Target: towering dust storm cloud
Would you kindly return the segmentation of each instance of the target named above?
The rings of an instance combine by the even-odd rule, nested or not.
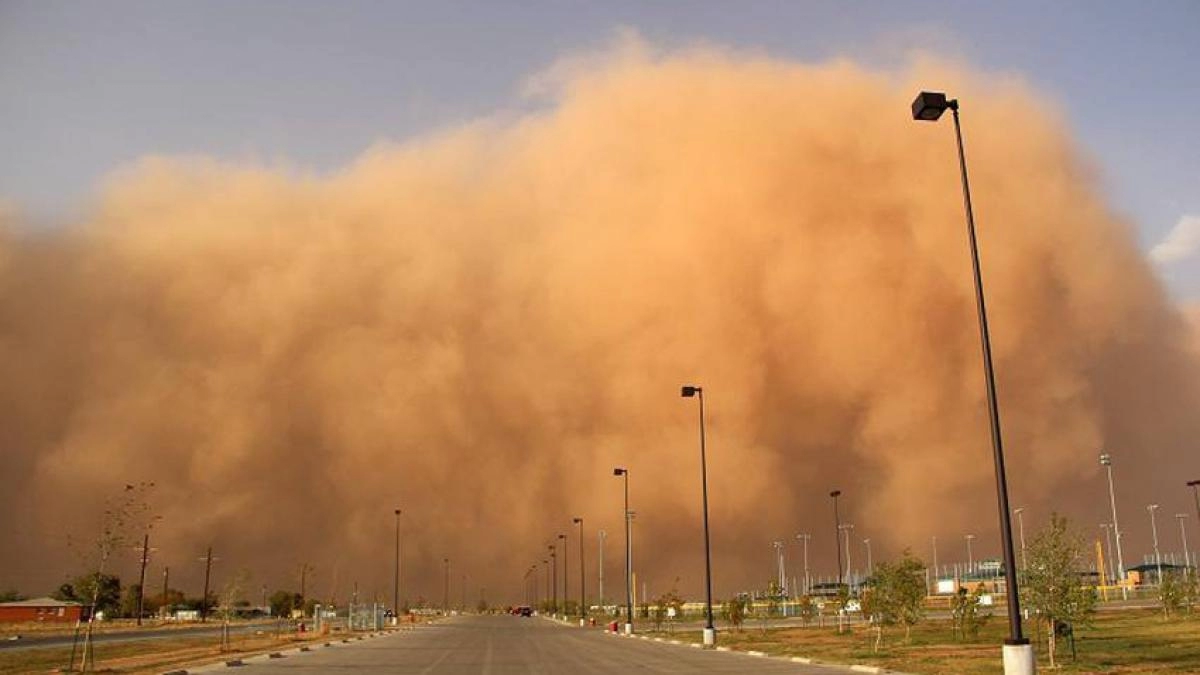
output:
[[[706,387],[716,594],[765,584],[774,572],[770,541],[812,531],[813,573],[833,574],[832,516],[826,493],[837,486],[856,535],[873,538],[877,558],[974,531],[984,554],[995,553],[995,506],[975,311],[952,132],[947,124],[914,124],[908,106],[917,88],[943,88],[962,98],[1014,500],[1038,520],[1054,510],[1078,516],[1090,533],[1105,504],[1096,455],[1102,446],[1119,457],[1121,501],[1128,510],[1175,489],[1198,432],[1192,337],[1059,123],[1024,86],[929,63],[897,76],[841,62],[812,66],[700,50],[665,56],[620,55],[570,72],[547,110],[512,122],[490,121],[370,151],[338,174],[320,178],[200,159],[146,159],[113,175],[85,221],[66,231],[33,231],[9,214],[0,247],[0,440],[3,456],[0,583],[39,593],[80,570],[61,551],[67,534],[86,532],[102,499],[135,480],[156,481],[155,565],[170,564],[174,580],[197,594],[204,547],[218,549],[217,577],[247,567],[257,583],[293,588],[300,563],[315,565],[309,592],[344,599],[354,586],[390,599],[393,508],[404,508],[405,596],[442,601],[442,557],[450,557],[454,601],[465,573],[471,604],[482,586],[494,601],[519,601],[523,574],[557,532],[570,533],[573,590],[577,550],[571,516],[584,516],[593,593],[596,528],[609,531],[609,596],[620,583],[621,491],[612,466],[631,468],[636,570],[651,592],[701,590],[702,576],[696,401],[678,398],[681,383]],[[1141,529],[1130,525],[1129,547],[1138,550]],[[118,564],[131,579],[135,552]]]

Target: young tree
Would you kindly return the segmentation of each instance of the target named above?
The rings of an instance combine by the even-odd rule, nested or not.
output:
[[[1190,613],[1193,605],[1197,599],[1197,585],[1196,572],[1190,568],[1182,570],[1164,571],[1164,577],[1159,589],[1161,603],[1164,610],[1164,618],[1169,618],[1172,613],[1178,613],[1185,610]]]
[[[782,611],[782,604],[785,598],[783,591],[779,584],[775,581],[769,582],[765,598],[767,602],[763,612],[761,616],[762,620],[762,632],[766,633],[770,619],[774,618],[780,615]]]
[[[881,562],[875,566],[875,570],[861,596],[861,607],[863,615],[874,623],[876,630],[876,651],[882,643],[883,630],[885,626],[902,625],[905,630],[905,642],[910,640],[912,626],[919,622],[924,616],[925,583],[924,578],[925,563],[912,557],[911,551],[906,550],[901,560],[895,563]]]
[[[133,543],[131,535],[144,532],[154,520],[150,513],[148,495],[155,484],[143,482],[136,484],[126,484],[119,498],[110,498],[106,503],[95,539],[89,546],[82,548],[80,552],[88,569],[94,570],[73,583],[73,589],[80,599],[89,603],[89,616],[86,627],[81,658],[81,669],[86,671],[93,664],[92,641],[94,622],[106,581],[105,571],[112,557]],[[113,611],[120,608],[119,580],[112,606]],[[75,648],[73,644],[68,670],[74,670]],[[87,589],[90,577],[91,588]]]
[[[1085,549],[1082,537],[1070,529],[1066,518],[1052,514],[1050,525],[1035,534],[1027,547],[1028,563],[1021,591],[1027,607],[1035,611],[1048,628],[1048,654],[1050,666],[1054,667],[1056,627],[1061,623],[1071,624],[1086,622],[1095,610],[1096,598],[1094,589],[1084,583],[1079,571],[1085,567]]]
[[[951,609],[954,635],[959,639],[963,640],[976,637],[991,615],[980,611],[983,592],[982,586],[977,586],[971,593],[965,588],[960,587],[957,592],[951,599]]]
[[[724,603],[722,610],[722,616],[731,626],[735,632],[740,632],[743,623],[745,619],[747,600],[741,596],[735,596]]]
[[[221,651],[229,650],[229,621],[236,616],[236,612],[247,584],[250,578],[249,572],[243,569],[235,573],[233,577],[225,584],[219,598],[219,609],[223,620],[221,638]]]
[[[805,595],[800,597],[797,608],[803,624],[807,627],[817,615],[818,609],[811,596]]]

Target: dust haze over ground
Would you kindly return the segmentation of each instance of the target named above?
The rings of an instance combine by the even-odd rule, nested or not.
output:
[[[1197,477],[1193,332],[1170,301],[1063,124],[1021,81],[921,59],[889,73],[841,61],[808,65],[708,48],[659,54],[635,44],[551,71],[551,99],[538,114],[491,119],[396,144],[380,144],[333,176],[196,158],[148,158],[113,173],[84,222],[54,232],[28,228],[14,208],[5,212],[0,240],[0,512],[0,584],[39,594],[81,570],[63,544],[96,524],[95,508],[126,483],[155,480],[152,580],[171,564],[173,584],[198,595],[204,547],[216,549],[218,580],[244,567],[254,574],[250,586],[293,587],[300,563],[314,565],[309,594],[391,598],[393,508],[404,509],[404,596],[442,602],[443,558],[450,557],[453,602],[466,573],[467,600],[519,601],[524,573],[557,532],[569,533],[573,590],[578,552],[571,516],[584,516],[592,590],[598,527],[608,531],[606,594],[615,598],[621,583],[621,487],[611,468],[630,467],[636,568],[653,596],[673,585],[696,597],[703,583],[696,400],[678,397],[685,382],[705,387],[716,595],[762,586],[775,572],[771,540],[790,539],[789,574],[798,574],[796,532],[811,532],[813,573],[834,573],[830,488],[842,489],[843,520],[855,523],[855,567],[870,536],[877,561],[910,546],[927,559],[930,535],[944,541],[941,562],[959,559],[963,533],[977,533],[976,557],[997,555],[995,498],[974,304],[951,122],[915,123],[908,106],[919,88],[943,89],[960,98],[979,228],[1013,498],[1032,528],[1054,510],[1070,514],[1090,535],[1106,517],[1106,492],[1095,456],[1103,446],[1115,456],[1128,564],[1149,548],[1145,503],[1161,500],[1165,515],[1188,508],[1183,480]],[[132,550],[119,566],[128,584],[137,573]]]

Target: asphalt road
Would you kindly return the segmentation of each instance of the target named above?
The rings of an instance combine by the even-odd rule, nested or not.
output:
[[[729,652],[720,652],[605,634],[599,630],[565,626],[545,619],[504,616],[462,616],[410,630],[350,643],[334,642],[332,647],[286,653],[283,658],[247,660],[237,672],[248,674],[286,674],[337,672],[368,672],[431,675],[505,675],[521,673],[552,674],[707,673],[737,675],[749,672],[803,675],[831,675],[850,672],[843,668],[808,665]],[[202,669],[191,669],[187,672],[232,672],[223,665]]]

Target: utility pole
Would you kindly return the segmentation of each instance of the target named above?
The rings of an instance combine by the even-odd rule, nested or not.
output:
[[[211,567],[213,560],[212,551],[212,547],[209,545],[206,555],[204,559],[206,564],[205,569],[205,577],[204,588],[201,605],[201,622],[206,622],[208,613]]]
[[[307,563],[302,563],[300,574],[300,608],[302,618],[306,615],[305,605],[306,607],[306,576],[308,571],[312,571],[314,569]]]
[[[145,586],[145,572],[148,561],[149,549],[148,540],[149,536],[147,531],[144,535],[144,540],[141,548],[142,552],[140,570],[140,577],[138,593],[137,612],[136,625],[141,627],[144,604]]]

